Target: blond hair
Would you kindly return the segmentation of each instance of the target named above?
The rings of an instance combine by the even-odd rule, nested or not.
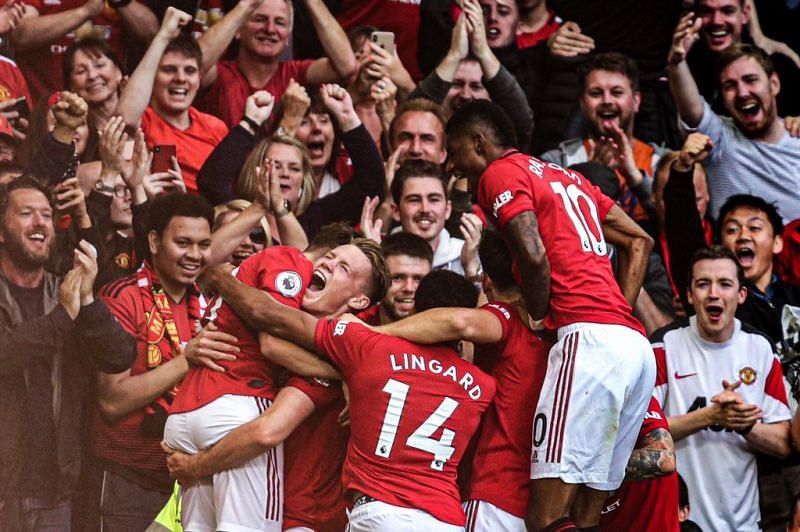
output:
[[[223,204],[214,207],[214,221],[213,230],[216,231],[221,227],[221,221],[223,216],[230,212],[234,212],[241,213],[253,203],[243,199],[235,199]],[[273,244],[272,243],[271,233],[269,223],[265,217],[261,217],[259,223],[265,234],[266,238],[266,248]]]

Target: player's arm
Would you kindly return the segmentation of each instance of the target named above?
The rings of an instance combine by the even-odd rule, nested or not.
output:
[[[653,239],[618,206],[614,204],[603,221],[603,230],[606,241],[615,245],[618,253],[618,266],[617,277],[620,288],[625,298],[632,307],[635,303],[646,273],[649,254],[653,247]]]
[[[313,85],[346,80],[355,74],[357,67],[356,59],[344,30],[330,12],[323,0],[304,0],[305,5],[326,56],[315,61],[311,65],[306,74],[306,84]]]
[[[381,333],[402,338],[416,343],[427,344],[434,344],[461,340],[465,340],[479,344],[496,343],[502,339],[503,329],[499,319],[492,313],[484,310],[464,308],[440,308],[425,311],[375,329]]]
[[[117,107],[116,112],[128,126],[138,126],[142,115],[148,106],[152,94],[153,86],[161,58],[167,46],[180,32],[182,27],[189,23],[192,19],[191,15],[172,7],[168,7],[160,28],[153,39],[145,54],[125,85],[121,93]]]
[[[673,439],[669,431],[663,428],[656,428],[645,435],[640,446],[633,451],[626,467],[625,481],[645,480],[667,475],[675,471],[675,452]]]
[[[533,319],[540,320],[544,318],[547,313],[549,305],[550,281],[550,268],[545,249],[538,228],[538,220],[534,211],[530,210],[520,213],[510,220],[503,231],[518,267],[523,283],[522,290],[528,312]]]
[[[80,6],[53,14],[41,15],[35,7],[25,4],[25,14],[11,34],[11,39],[15,46],[15,52],[20,53],[49,44],[63,37],[89,19],[101,13],[104,7],[104,0],[90,0]]]
[[[781,459],[785,458],[791,453],[790,438],[790,425],[789,421],[783,421],[772,423],[756,423],[749,432],[744,435],[745,439],[758,451]]]
[[[300,376],[340,380],[342,376],[335,368],[311,352],[293,343],[263,332],[258,335],[262,355],[272,362],[283,367]]]
[[[256,288],[245,285],[237,280],[227,272],[226,268],[221,266],[210,268],[205,275],[205,281],[216,290],[241,318],[256,329],[290,341],[311,351],[315,349],[314,336],[318,319],[307,313],[284,305],[278,302],[267,293]]]
[[[289,386],[282,389],[271,406],[257,418],[233,430],[213,447],[193,455],[174,450],[162,443],[162,447],[168,454],[167,463],[171,476],[187,485],[198,479],[226,470],[241,466],[264,452],[281,444],[315,409],[313,401],[304,392]]]

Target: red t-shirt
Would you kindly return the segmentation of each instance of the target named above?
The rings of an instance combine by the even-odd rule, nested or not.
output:
[[[91,436],[92,449],[95,456],[132,468],[161,472],[167,472],[163,449],[160,446],[161,437],[147,437],[142,434],[141,425],[144,418],[144,408],[140,408],[113,424],[104,419],[97,408],[95,412]],[[131,370],[132,376],[148,372],[147,337],[152,325],[145,311],[149,313],[151,309],[145,308],[135,274],[103,286],[98,295],[125,331],[136,339],[137,347],[137,355]],[[193,337],[194,331],[189,322],[187,300],[185,296],[180,303],[169,301],[180,341],[183,346]]]
[[[647,480],[623,482],[619,490],[607,500],[605,509],[601,513],[600,529],[609,531],[632,530],[647,532],[676,532],[680,530],[678,515],[679,495],[677,472],[665,476]],[[658,429],[670,430],[667,420],[657,400],[652,397],[635,447],[640,448],[643,444],[643,439],[652,431]]]
[[[236,60],[224,60],[217,64],[217,76],[215,82],[208,88],[199,106],[202,110],[219,118],[231,129],[241,121],[244,114],[246,99],[253,93],[260,90],[267,90],[271,95],[279,102],[291,78],[302,85],[306,85],[306,73],[314,60],[286,61],[280,62],[276,71],[266,84],[261,87],[252,87],[241,71]]]
[[[284,443],[284,529],[295,527],[304,527],[314,530],[344,530],[347,523],[341,478],[350,430],[339,425],[337,417],[346,405],[340,382],[321,379],[307,379],[293,375],[285,385],[301,390],[314,402],[315,410],[305,421],[294,430]]]
[[[493,403],[487,411],[480,429],[477,447],[472,464],[472,477],[465,499],[487,501],[507,512],[521,518],[525,517],[528,503],[533,420],[538,399],[547,367],[549,346],[534,334],[523,321],[514,307],[500,302],[494,302],[480,308],[495,315],[500,321],[503,331],[502,338],[497,344],[476,346],[475,357],[476,365],[494,377],[497,384],[497,392]]]
[[[329,357],[342,373],[350,390],[351,436],[343,473],[345,490],[357,490],[388,504],[425,511],[441,521],[460,526],[465,523],[456,481],[459,462],[495,392],[495,381],[479,369],[460,358],[453,349],[442,346],[425,346],[377,333],[361,325],[342,320],[320,320],[315,331],[316,352]]]
[[[97,34],[107,40],[110,46],[124,63],[125,50],[121,20],[115,10],[107,5],[103,12],[61,38],[44,46],[17,54],[17,60],[35,98],[48,95],[63,88],[63,56],[69,46],[80,36],[88,33]],[[36,8],[40,16],[56,14],[85,5],[86,0],[22,0],[22,3]],[[9,3],[5,0],[0,0],[0,6]]]
[[[156,144],[176,145],[176,155],[188,192],[197,194],[197,176],[201,167],[210,154],[228,133],[228,129],[222,121],[215,117],[201,112],[193,107],[189,108],[191,124],[186,130],[177,129],[157,114],[149,105],[141,117],[141,126],[146,138],[147,145],[151,150]]]
[[[583,322],[624,325],[644,333],[642,326],[632,315],[631,307],[624,298],[614,276],[608,256],[608,248],[603,235],[602,222],[615,203],[579,173],[513,150],[508,152],[488,166],[481,177],[478,187],[479,205],[502,232],[511,220],[523,212],[532,211],[537,215],[540,234],[545,247],[551,274],[550,309],[544,323],[551,330],[574,323]]]
[[[344,0],[342,7],[336,17],[346,33],[358,26],[366,25],[375,27],[381,31],[393,32],[395,36],[395,45],[402,63],[415,81],[422,80],[423,74],[418,64],[417,56],[418,52],[418,34],[420,22],[420,0]]]
[[[4,56],[0,55],[0,102],[21,97],[26,97],[29,108],[33,105],[32,99],[27,84],[23,75],[16,63]]]
[[[212,370],[203,366],[191,366],[171,407],[170,413],[181,413],[195,410],[226,394],[262,397],[273,400],[276,392],[273,376],[275,366],[267,361],[261,353],[258,332],[248,326],[221,297],[217,297],[208,304],[205,319],[214,322],[220,330],[236,337],[239,350],[236,361],[219,361],[218,364],[226,369],[225,373]],[[268,293],[278,301],[293,308],[299,308],[313,272],[313,264],[297,249],[284,246],[276,246],[252,255],[242,262],[236,273],[237,279],[246,285],[258,288]]]
[[[517,49],[523,49],[535,46],[541,42],[546,40],[561,27],[562,21],[553,11],[549,11],[549,16],[547,21],[543,27],[534,32],[517,33]]]

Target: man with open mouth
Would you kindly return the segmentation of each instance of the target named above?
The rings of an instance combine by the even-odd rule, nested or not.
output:
[[[790,454],[789,423],[790,415],[780,364],[769,343],[759,331],[735,318],[738,306],[746,299],[745,274],[736,253],[719,245],[697,251],[691,262],[688,297],[697,315],[656,332],[652,337],[658,371],[654,396],[662,406],[676,445],[678,471],[689,487],[693,517],[704,530],[758,530],[760,517],[756,460],[757,451],[783,459]],[[707,467],[712,464],[723,464],[727,467]],[[720,497],[714,495],[723,491],[727,495]]]
[[[786,221],[800,218],[800,201],[796,200],[800,179],[797,169],[800,164],[800,139],[791,137],[778,115],[776,99],[781,90],[781,81],[775,70],[772,59],[762,50],[752,45],[734,44],[720,53],[717,62],[717,78],[725,108],[731,117],[720,117],[702,97],[685,59],[699,35],[703,19],[695,19],[692,12],[681,19],[674,34],[668,61],[670,88],[685,130],[701,132],[710,138],[712,148],[706,163],[712,216],[717,217],[721,205],[733,194],[752,194],[778,206]]]

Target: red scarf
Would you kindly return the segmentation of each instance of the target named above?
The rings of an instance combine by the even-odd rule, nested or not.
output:
[[[163,288],[154,269],[146,261],[136,272],[136,278],[145,313],[147,332],[147,369],[151,370],[181,354],[183,350],[168,295]],[[166,415],[178,389],[176,385],[145,408],[145,418],[142,424],[143,431],[147,434],[163,432],[163,425],[166,420]],[[186,290],[189,323],[196,333],[201,327],[200,322],[204,305],[198,287],[194,284]]]

